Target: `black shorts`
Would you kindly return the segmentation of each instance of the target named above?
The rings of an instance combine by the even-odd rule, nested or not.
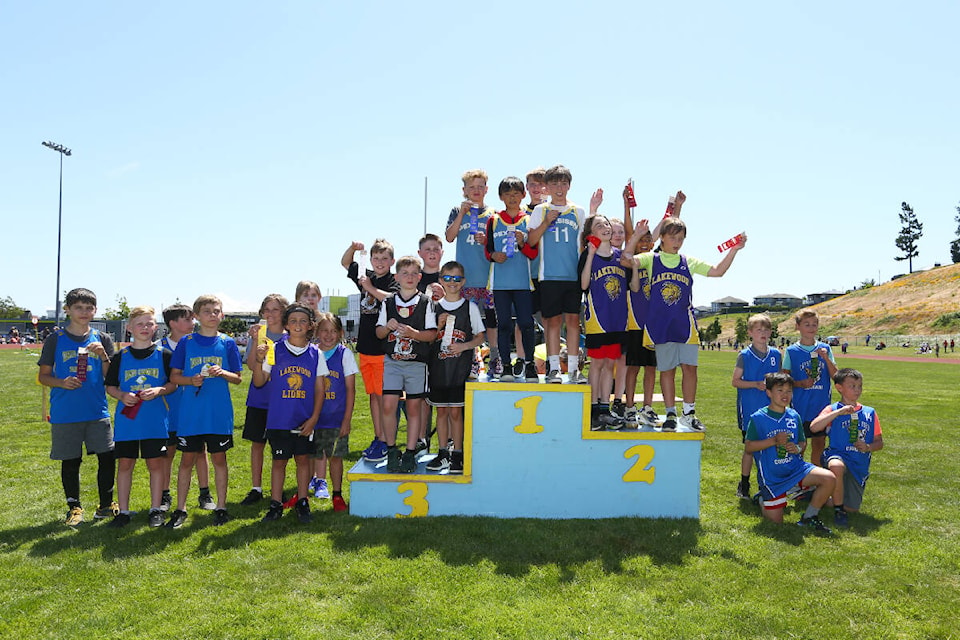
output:
[[[177,450],[178,442],[177,432],[169,432],[166,442],[168,448],[168,452],[172,450],[175,451]]]
[[[596,349],[604,346],[618,344],[625,347],[627,332],[607,332],[609,333],[589,334],[585,335],[585,347],[588,349]]]
[[[262,444],[267,442],[266,433],[267,409],[247,406],[244,427],[242,434],[242,438],[249,441]]]
[[[182,452],[197,453],[202,453],[205,447],[210,454],[225,452],[234,446],[232,435],[209,434],[204,435],[184,436],[178,436],[178,440],[177,449]]]
[[[540,282],[540,308],[543,318],[549,318],[564,314],[579,314],[581,309],[583,292],[578,281],[555,281],[549,280]]]
[[[292,457],[297,456],[313,455],[317,449],[312,436],[306,437],[294,434],[288,430],[276,429],[269,429],[267,435],[267,440],[270,445],[272,455],[274,460],[288,460]]]
[[[627,332],[626,349],[626,365],[629,367],[637,367],[656,366],[656,351],[643,346],[644,330],[640,330],[631,330]]]
[[[816,438],[825,438],[826,434],[826,430],[818,432],[812,432],[810,428],[812,421],[804,421],[802,425],[804,434],[807,439]]]
[[[463,407],[465,404],[465,386],[460,386],[454,387],[430,388],[427,401],[428,404],[435,407]]]
[[[120,458],[136,459],[138,458],[149,459],[161,457],[165,456],[167,452],[167,439],[163,438],[157,438],[153,439],[148,439],[128,441],[115,441],[115,457]]]

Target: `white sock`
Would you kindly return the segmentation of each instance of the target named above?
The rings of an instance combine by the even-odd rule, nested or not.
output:
[[[555,370],[560,371],[560,355],[552,355],[548,356],[549,368],[551,370]]]
[[[572,374],[578,370],[579,364],[579,356],[568,356],[568,373]]]
[[[695,403],[689,403],[683,402],[682,405],[684,414],[689,414],[695,412]]]
[[[666,414],[672,414],[676,415],[676,411],[675,406],[671,406],[669,407],[665,407]]]

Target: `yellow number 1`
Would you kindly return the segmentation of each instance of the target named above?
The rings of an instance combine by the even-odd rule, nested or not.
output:
[[[531,434],[538,433],[543,431],[543,426],[537,424],[536,415],[536,411],[539,404],[542,400],[542,396],[531,396],[518,400],[514,405],[515,408],[521,409],[522,413],[520,424],[514,427],[514,431],[521,434]]]
[[[397,489],[398,493],[410,492],[409,496],[403,499],[403,503],[412,508],[410,514],[395,514],[396,518],[411,517],[422,517],[428,514],[429,505],[426,499],[428,492],[428,484],[420,482],[407,482],[399,485]]]
[[[655,475],[655,467],[645,468],[653,461],[655,451],[653,446],[649,445],[638,445],[628,448],[624,453],[624,458],[629,458],[635,456],[639,459],[632,465],[622,477],[623,482],[644,482],[650,484],[654,483]]]

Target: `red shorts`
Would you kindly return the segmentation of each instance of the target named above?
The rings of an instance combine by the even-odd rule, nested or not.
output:
[[[587,350],[587,353],[590,358],[603,359],[619,359],[622,353],[621,345],[617,343],[613,344],[605,345],[595,348],[591,348]]]

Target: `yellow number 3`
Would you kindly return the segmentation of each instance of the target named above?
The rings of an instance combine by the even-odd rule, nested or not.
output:
[[[638,445],[628,448],[624,453],[624,458],[630,458],[634,456],[638,458],[637,462],[632,465],[622,477],[623,482],[644,482],[650,484],[654,483],[655,475],[655,467],[645,468],[653,461],[655,451],[653,446],[649,445]]]
[[[409,496],[403,499],[403,503],[412,508],[409,514],[395,514],[396,518],[411,517],[422,517],[428,515],[429,504],[426,499],[428,492],[428,486],[426,483],[414,482],[407,482],[399,485],[397,489],[398,493],[410,492]]]

